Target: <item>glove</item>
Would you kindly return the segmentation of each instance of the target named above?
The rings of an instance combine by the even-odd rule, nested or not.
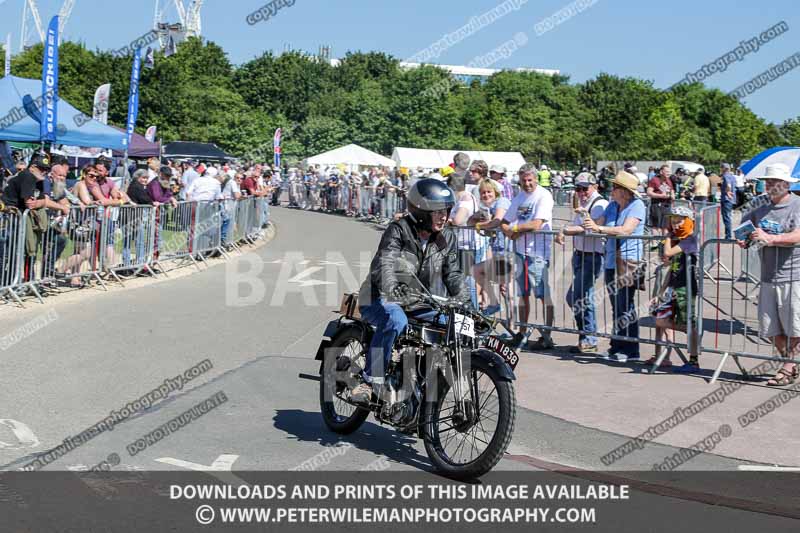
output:
[[[396,285],[391,289],[390,293],[391,299],[403,306],[411,305],[411,304],[417,301],[415,297],[411,294],[408,285],[401,283]]]

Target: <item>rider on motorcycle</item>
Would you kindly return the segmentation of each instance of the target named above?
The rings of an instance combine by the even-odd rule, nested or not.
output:
[[[384,372],[390,361],[395,341],[409,323],[402,306],[411,304],[408,286],[400,280],[396,271],[397,261],[402,258],[414,264],[417,269],[416,275],[433,295],[451,297],[465,302],[471,299],[459,264],[457,239],[453,231],[445,226],[455,200],[455,193],[438,179],[426,178],[415,183],[407,194],[408,212],[404,217],[389,224],[383,235],[379,246],[370,266],[370,271],[359,292],[359,310],[362,318],[376,328],[370,344],[363,373],[364,382],[356,386],[351,392],[351,401],[369,403],[373,393],[373,385],[383,385]],[[373,376],[373,367],[381,373]]]

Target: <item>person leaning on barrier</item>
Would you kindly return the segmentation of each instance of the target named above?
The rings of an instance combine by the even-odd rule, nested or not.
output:
[[[209,167],[203,175],[192,183],[191,187],[186,190],[186,196],[188,201],[212,201],[220,198],[221,192],[220,184],[217,178],[219,171],[216,167]]]
[[[768,165],[760,179],[765,181],[769,203],[757,207],[742,217],[743,222],[750,221],[756,228],[750,235],[747,241],[737,241],[742,248],[754,244],[758,246],[761,263],[761,281],[758,305],[758,310],[761,335],[772,340],[782,358],[797,359],[800,345],[800,250],[797,246],[800,242],[800,198],[789,193],[790,184],[800,182],[790,174],[789,167],[782,164]],[[787,386],[797,381],[800,372],[796,363],[786,362],[776,375],[767,382],[767,386]]]
[[[17,209],[21,213],[29,211],[26,229],[25,254],[26,258],[25,269],[25,281],[33,279],[35,259],[43,236],[48,228],[48,220],[47,209],[59,211],[65,215],[69,213],[69,206],[53,201],[45,192],[45,183],[46,173],[51,170],[51,163],[50,156],[46,154],[40,154],[33,157],[27,169],[20,172],[10,180],[3,193],[4,203]],[[11,253],[17,253],[12,245]]]
[[[551,193],[537,182],[538,176],[536,166],[527,163],[519,169],[519,183],[521,190],[512,201],[502,221],[493,220],[485,225],[481,223],[480,230],[490,230],[500,227],[507,238],[514,242],[515,261],[521,266],[517,269],[519,300],[519,321],[526,324],[529,320],[531,307],[531,294],[543,301],[545,325],[552,326],[554,322],[554,308],[550,293],[548,274],[552,242],[551,235],[538,235],[529,233],[542,230],[547,231],[551,230],[554,201]],[[542,350],[554,347],[550,331],[542,329],[540,338],[529,346],[533,349]],[[524,326],[515,335],[511,343],[520,348],[526,343],[528,333]]]
[[[609,236],[605,245],[605,281],[611,304],[614,319],[613,328],[614,335],[635,338],[639,337],[638,319],[634,302],[635,293],[642,277],[644,265],[642,261],[644,252],[643,242],[638,239],[617,239],[612,237],[643,236],[646,214],[646,208],[637,191],[639,184],[638,178],[621,170],[611,182],[612,187],[611,196],[612,200],[600,220],[584,219],[584,230]],[[609,358],[623,362],[640,359],[639,342],[612,339],[608,354]]]
[[[585,172],[577,176],[575,182],[575,193],[579,201],[579,206],[576,210],[576,215],[571,224],[562,229],[562,233],[556,241],[563,244],[563,235],[574,236],[572,265],[573,269],[573,282],[566,296],[567,302],[573,310],[577,328],[585,333],[579,334],[578,346],[569,348],[571,353],[597,353],[597,337],[591,334],[597,332],[597,323],[595,314],[594,285],[604,265],[604,241],[600,238],[584,237],[585,229],[583,225],[586,218],[597,221],[602,219],[609,204],[597,191],[597,180],[592,174]]]
[[[62,254],[67,244],[66,236],[69,210],[65,214],[62,209],[58,210],[48,209],[50,230],[45,233],[43,239],[43,270],[42,275],[44,279],[56,277],[55,264]],[[77,202],[76,198],[68,192],[66,182],[69,165],[67,157],[56,155],[51,157],[51,169],[48,177],[44,183],[45,194],[60,206],[69,208],[71,203],[70,197]]]
[[[146,190],[154,205],[161,205],[168,204],[173,207],[177,207],[177,201],[174,195],[170,184],[171,172],[167,172],[165,168],[163,174],[160,170],[157,179],[150,180],[146,185]],[[145,170],[148,176],[149,181],[149,172]]]
[[[508,262],[507,251],[505,247],[505,236],[497,230],[486,231],[482,227],[493,221],[497,224],[501,223],[511,203],[509,199],[501,195],[503,191],[501,184],[492,179],[484,179],[479,183],[478,188],[481,200],[479,211],[474,214],[466,223],[472,225],[480,235],[490,237],[485,255],[487,260],[475,264],[473,271],[477,287],[482,287],[482,305],[487,305],[483,310],[483,314],[492,315],[502,310],[497,297],[490,283],[494,281],[499,281],[511,272],[512,266]],[[501,290],[505,293],[505,282],[500,281]]]
[[[651,313],[656,319],[656,341],[674,342],[674,337],[670,338],[669,330],[687,331],[687,324],[696,320],[698,301],[697,297],[698,289],[697,269],[699,248],[698,241],[694,231],[694,213],[691,207],[685,202],[680,203],[676,202],[670,211],[668,228],[669,233],[664,243],[662,260],[668,269],[668,277],[663,283],[662,288],[652,302]],[[673,370],[678,373],[695,373],[699,371],[699,334],[694,327],[689,343],[690,361]],[[656,363],[663,347],[656,344],[655,355],[645,363],[651,365]],[[661,367],[671,367],[672,364],[668,355],[661,363]],[[687,291],[687,284],[691,275],[691,289]],[[689,292],[692,297],[691,306],[688,300]],[[689,306],[693,312],[689,315]]]
[[[235,210],[236,202],[242,198],[241,186],[244,181],[244,174],[241,172],[228,171],[228,173],[220,173],[221,195],[222,199],[225,200],[222,214],[220,234],[223,247],[230,251],[234,247],[230,240],[231,223],[235,214]]]

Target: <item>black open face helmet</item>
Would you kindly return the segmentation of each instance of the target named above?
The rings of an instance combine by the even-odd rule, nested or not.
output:
[[[455,194],[445,183],[433,178],[426,178],[418,181],[413,185],[407,196],[409,213],[418,231],[432,231],[432,213],[442,210],[450,211],[455,204]]]

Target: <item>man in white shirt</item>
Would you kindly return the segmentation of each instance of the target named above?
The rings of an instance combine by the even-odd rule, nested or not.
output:
[[[573,244],[574,251],[572,260],[573,276],[573,283],[566,296],[567,302],[573,310],[577,328],[585,333],[580,333],[578,346],[570,348],[570,353],[596,353],[598,339],[591,334],[597,331],[597,324],[595,316],[594,286],[603,268],[605,244],[602,238],[584,237],[583,223],[587,216],[596,222],[602,218],[609,203],[597,192],[597,181],[594,175],[584,171],[575,178],[575,193],[579,201],[579,207],[575,210],[576,214],[571,224],[565,227],[557,238],[559,244],[563,243],[563,235],[574,235]]]
[[[551,231],[554,202],[552,195],[547,189],[538,185],[538,176],[536,167],[532,164],[526,164],[519,169],[520,192],[515,196],[502,222],[502,229],[505,235],[514,242],[516,261],[518,269],[517,276],[519,295],[519,320],[523,323],[528,323],[531,307],[531,294],[543,301],[545,324],[552,327],[554,320],[554,309],[548,281],[548,274],[553,235],[536,234],[538,231]],[[541,338],[530,344],[530,348],[538,350],[554,348],[550,330],[540,330]],[[523,328],[514,336],[514,344],[521,347],[527,338],[527,330]]]
[[[195,169],[195,161],[185,161],[182,165],[184,170],[182,176],[182,181],[184,188],[184,190],[189,188],[195,179],[200,177],[199,173]]]
[[[225,202],[222,210],[221,231],[221,241],[223,246],[228,249],[231,247],[230,238],[231,223],[235,215],[236,203],[242,196],[240,185],[244,175],[231,170],[226,173],[220,174],[219,179],[221,190],[220,196]]]
[[[220,183],[217,179],[219,172],[215,167],[210,167],[204,174],[193,181],[191,185],[186,191],[186,196],[188,201],[207,201],[219,199],[221,196],[221,190]]]

